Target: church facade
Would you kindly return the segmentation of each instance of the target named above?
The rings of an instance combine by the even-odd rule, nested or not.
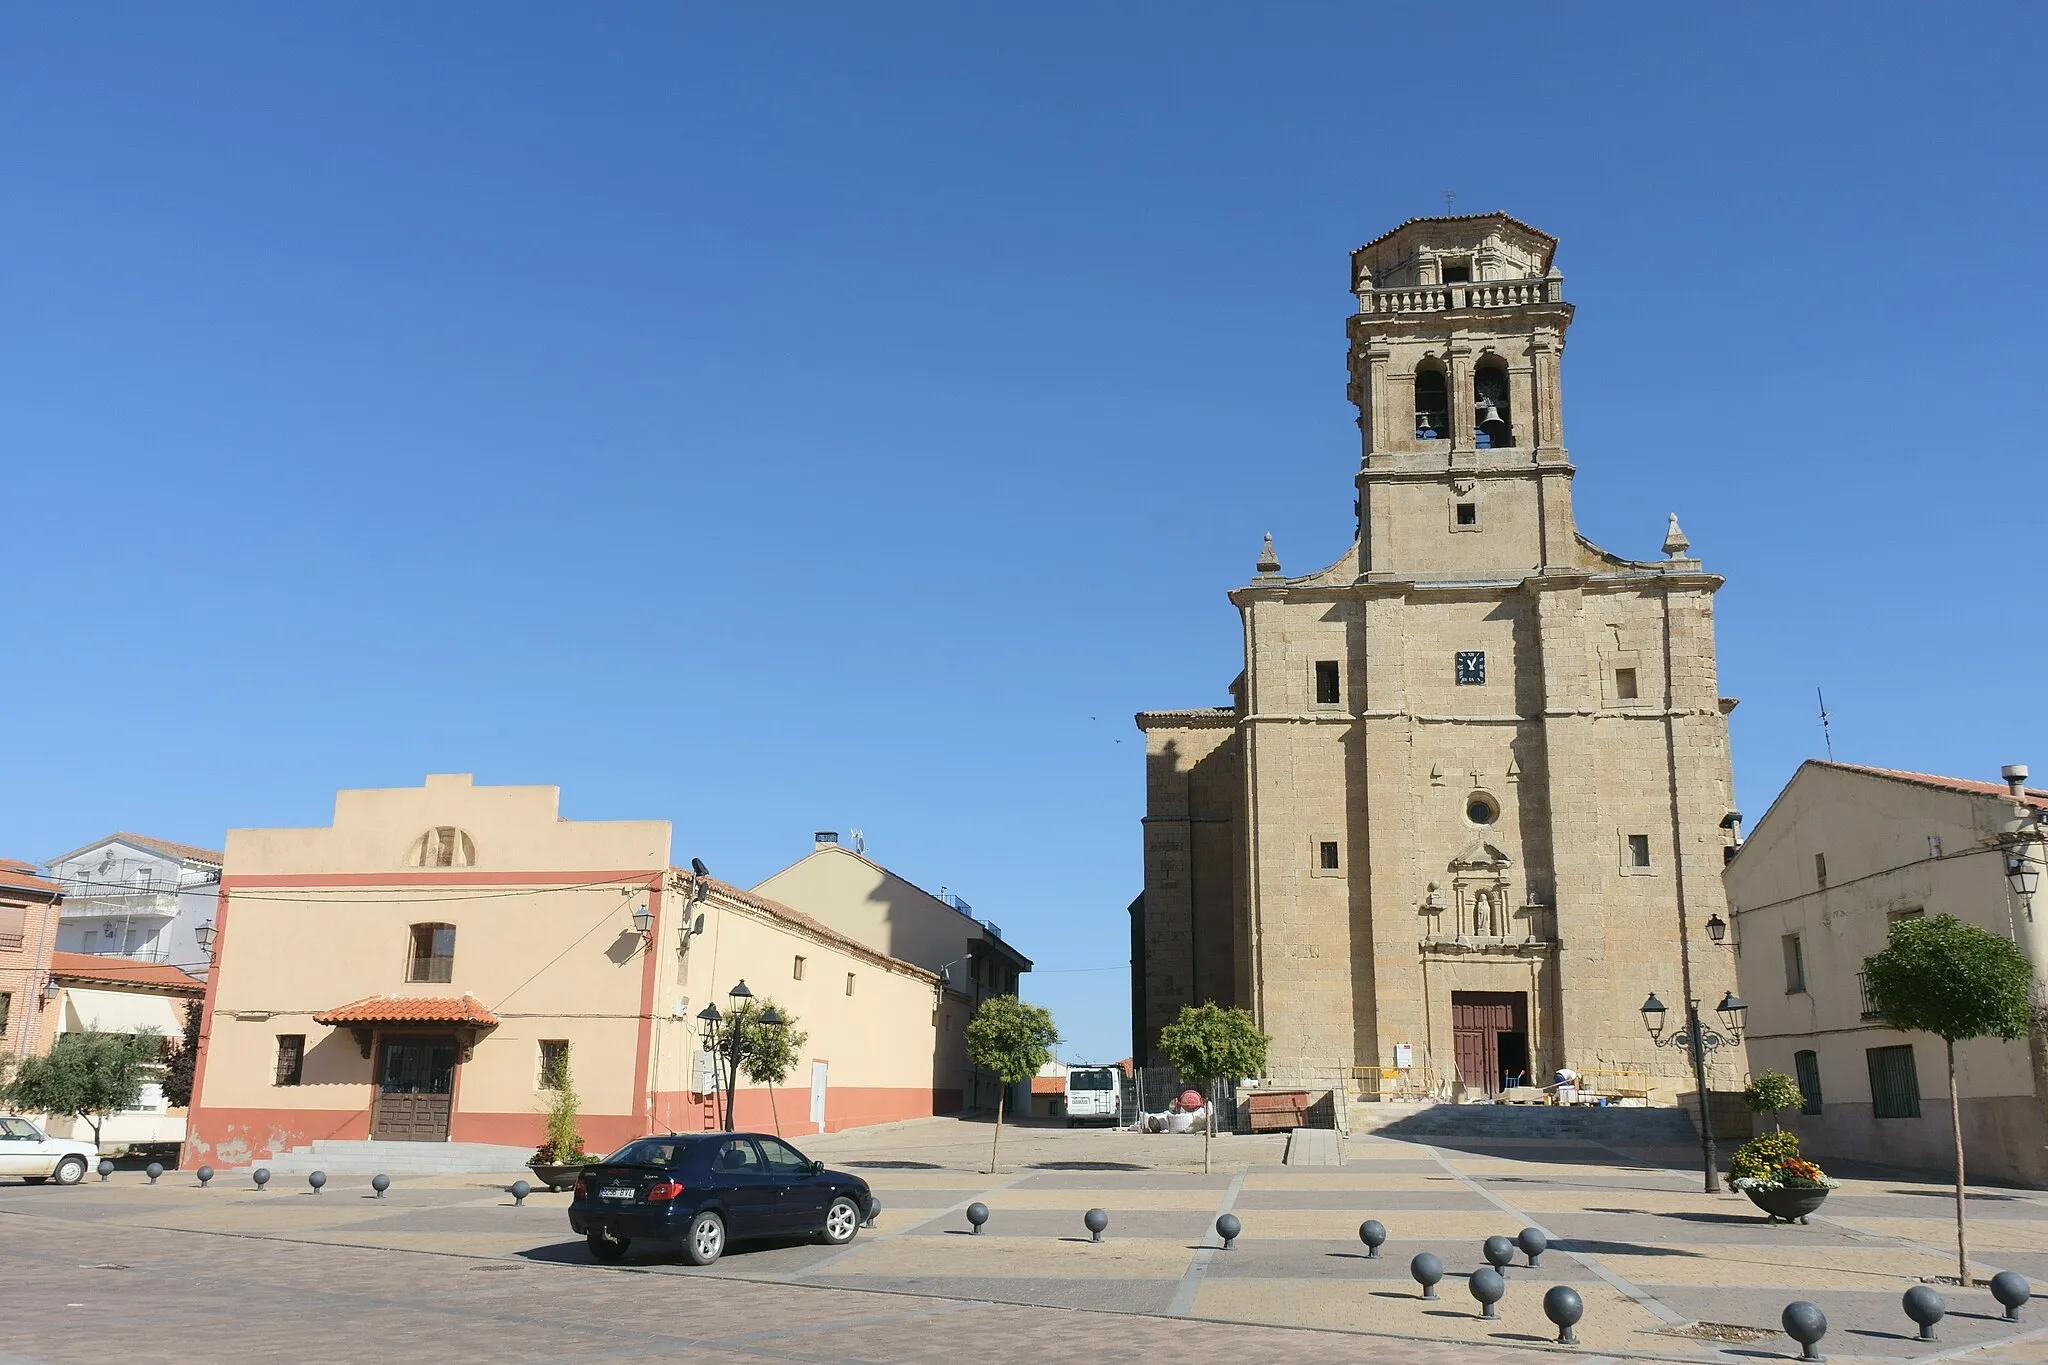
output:
[[[1727,911],[1719,873],[1735,831],[1727,717],[1735,702],[1718,696],[1711,576],[1671,517],[1659,559],[1627,560],[1596,547],[1576,529],[1558,367],[1574,309],[1564,298],[1553,237],[1501,213],[1411,220],[1353,252],[1349,387],[1362,436],[1355,543],[1332,565],[1299,577],[1284,574],[1269,536],[1252,580],[1228,594],[1241,613],[1245,658],[1228,706],[1139,713],[1148,753],[1143,895],[1132,905],[1135,1055],[1155,1062],[1158,1033],[1184,1005],[1211,1000],[1248,1007],[1272,1040],[1268,1076],[1278,1083],[1489,1095],[1524,1075],[1543,1085],[1557,1066],[1646,1077],[1669,1092],[1686,1072],[1682,1049],[1653,1047],[1639,1010],[1649,992],[1713,1005],[1735,981],[1729,950],[1709,942],[1706,921]]]

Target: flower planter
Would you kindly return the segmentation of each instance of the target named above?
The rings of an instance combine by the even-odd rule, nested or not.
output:
[[[572,1186],[584,1168],[583,1163],[567,1165],[528,1163],[536,1180],[553,1192],[563,1190]]]
[[[1760,1189],[1749,1187],[1743,1191],[1755,1205],[1769,1216],[1769,1221],[1774,1223],[1779,1221],[1805,1223],[1808,1216],[1819,1209],[1829,1193],[1826,1187],[1785,1187],[1774,1189]]]

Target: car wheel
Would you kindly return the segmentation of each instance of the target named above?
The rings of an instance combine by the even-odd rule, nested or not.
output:
[[[822,1230],[822,1239],[830,1245],[843,1245],[852,1241],[856,1235],[861,1218],[861,1211],[851,1198],[842,1195],[833,1201],[826,1212]]]
[[[84,1158],[75,1155],[66,1158],[58,1164],[55,1174],[56,1182],[61,1185],[75,1185],[84,1179],[87,1167]]]
[[[726,1228],[721,1216],[715,1212],[705,1211],[696,1215],[690,1222],[684,1242],[685,1261],[694,1266],[708,1266],[717,1261],[725,1248]]]
[[[593,1230],[586,1234],[586,1243],[590,1253],[596,1260],[607,1263],[616,1263],[623,1260],[630,1246],[630,1239],[615,1236],[607,1231]]]

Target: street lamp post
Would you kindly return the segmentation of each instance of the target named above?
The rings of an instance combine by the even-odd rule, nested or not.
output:
[[[1718,1193],[1717,1161],[1711,1128],[1706,1072],[1707,1052],[1739,1043],[1746,1004],[1728,990],[1717,1008],[1721,1031],[1704,1025],[1700,1017],[1698,999],[1687,999],[1685,1027],[1667,1037],[1663,1033],[1667,1008],[1652,991],[1640,1009],[1654,1046],[1686,1048],[1700,1099],[1700,1134],[1702,1147],[1704,1188],[1707,1193]],[[1710,923],[1709,934],[1719,943],[1721,934],[1714,934]]]
[[[701,1021],[706,1049],[714,1057],[714,1066],[720,1068],[725,1096],[723,1123],[724,1131],[734,1131],[734,1108],[738,1074],[743,1050],[743,1025],[748,1023],[743,1012],[754,997],[742,978],[729,993],[729,1011],[723,1015],[714,1004],[707,1004],[697,1017]],[[780,1028],[787,1022],[771,1004],[750,1022],[755,1027]]]

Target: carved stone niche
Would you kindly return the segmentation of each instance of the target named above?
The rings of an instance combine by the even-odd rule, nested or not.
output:
[[[1510,857],[1484,840],[1476,840],[1449,862],[1452,881],[1452,904],[1458,938],[1505,939],[1513,934],[1513,903],[1510,898]]]

